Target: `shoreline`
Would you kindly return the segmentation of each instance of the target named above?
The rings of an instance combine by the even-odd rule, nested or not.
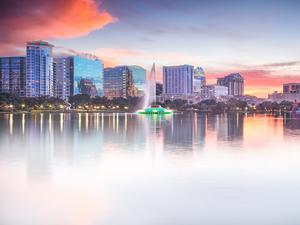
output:
[[[117,111],[89,110],[39,110],[21,111],[15,110],[17,111],[0,111],[0,114],[26,114],[47,113],[106,113],[110,114],[115,113],[123,113],[134,114],[138,111]],[[216,114],[214,115],[223,114],[230,114],[234,113],[245,114],[266,114],[277,115],[290,114],[290,115],[294,112],[290,111],[281,112],[279,111],[229,111],[220,112],[206,111],[178,111],[174,110],[173,113],[177,115],[180,114],[198,113],[201,114],[205,113],[206,114]]]

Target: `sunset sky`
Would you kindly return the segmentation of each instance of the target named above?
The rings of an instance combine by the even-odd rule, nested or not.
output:
[[[56,0],[0,0],[0,56],[17,55],[24,54],[25,41],[40,39],[49,41],[59,48],[64,47],[75,51],[95,54],[103,60],[106,66],[125,64],[137,64],[149,69],[152,63],[156,61],[159,78],[161,77],[161,65],[190,64],[203,67],[206,71],[208,83],[214,83],[216,78],[232,72],[240,72],[246,80],[245,87],[246,94],[251,94],[265,97],[269,93],[275,90],[281,91],[283,82],[300,82],[300,1],[294,0],[274,0],[270,1],[248,0],[114,0]]]

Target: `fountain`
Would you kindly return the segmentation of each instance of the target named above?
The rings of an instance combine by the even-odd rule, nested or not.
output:
[[[174,113],[170,110],[164,108],[159,105],[157,105],[155,104],[156,100],[156,77],[155,68],[155,64],[154,62],[149,76],[146,83],[145,94],[144,108],[140,110],[137,111],[138,114],[170,114]]]

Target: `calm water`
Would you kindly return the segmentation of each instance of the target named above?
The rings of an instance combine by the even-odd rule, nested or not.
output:
[[[210,116],[193,114],[162,117],[149,117],[126,114],[44,114],[0,114],[0,225],[168,225],[209,225],[228,224],[232,225],[253,224],[271,225],[282,224],[300,224],[300,121],[261,115],[228,115]]]

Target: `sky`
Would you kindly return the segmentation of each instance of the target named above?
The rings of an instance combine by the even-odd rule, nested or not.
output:
[[[185,0],[42,0],[0,0],[0,56],[23,55],[26,41],[35,40],[46,40],[55,45],[57,49],[61,48],[70,49],[80,52],[94,54],[102,59],[106,67],[118,65],[140,65],[149,70],[153,62],[157,64],[158,80],[161,80],[161,65],[172,65],[189,64],[203,67],[206,73],[208,83],[212,84],[216,82],[216,78],[235,72],[241,73],[245,79],[245,93],[264,97],[276,90],[282,92],[282,84],[288,82],[300,82],[300,1],[296,0]]]

